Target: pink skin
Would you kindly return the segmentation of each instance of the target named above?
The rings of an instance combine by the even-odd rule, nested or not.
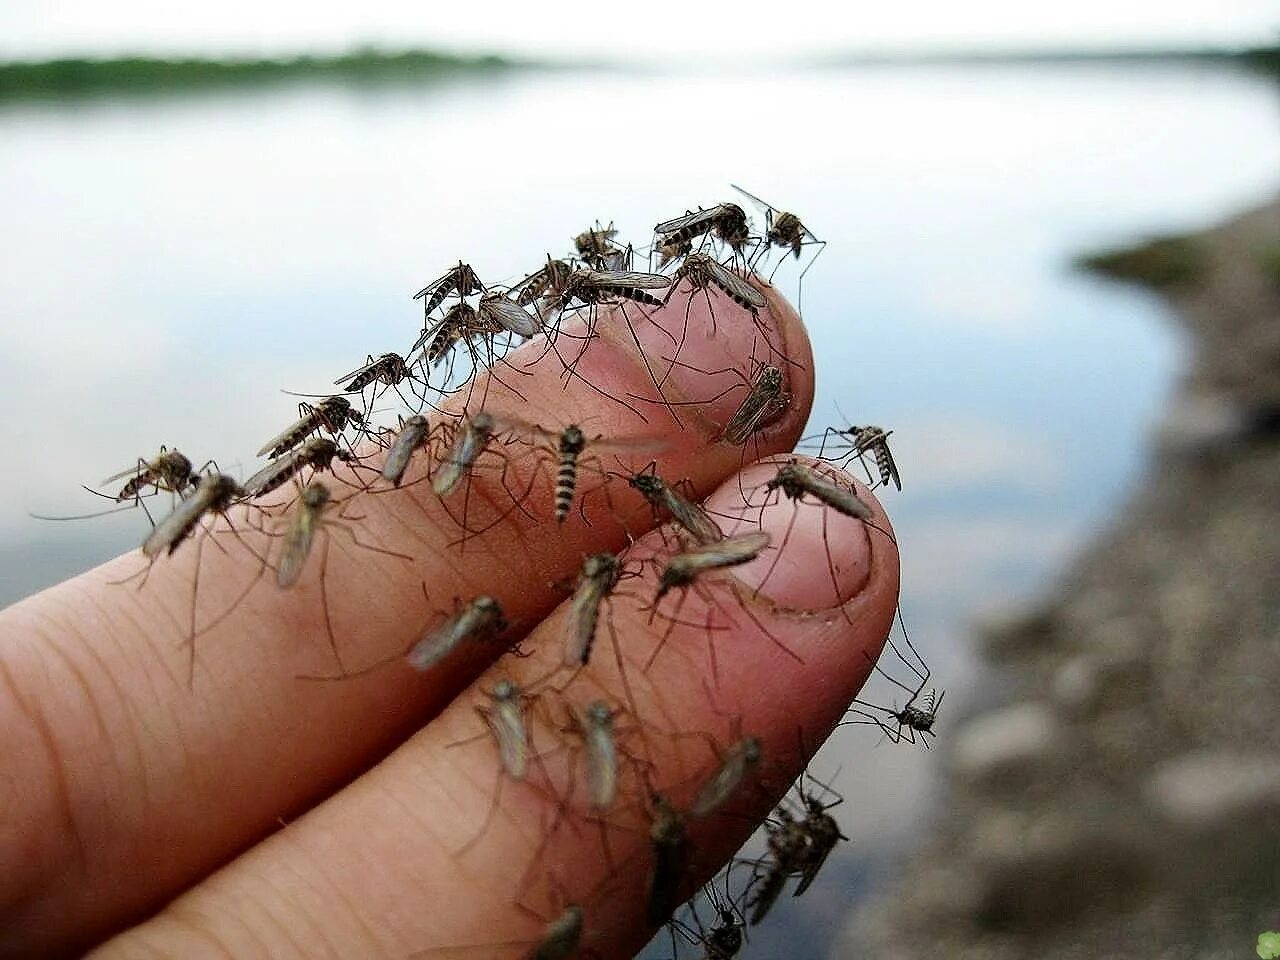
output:
[[[560,806],[532,781],[545,776],[563,788],[575,752],[554,750],[527,785],[508,784],[490,829],[461,857],[454,853],[484,822],[498,769],[492,743],[447,747],[485,730],[474,708],[499,677],[540,678],[558,660],[563,632],[560,581],[571,581],[586,553],[618,549],[627,541],[615,515],[638,537],[652,522],[638,497],[611,484],[612,510],[598,493],[587,501],[591,523],[550,521],[553,469],[540,454],[511,459],[512,489],[534,483],[525,505],[536,521],[517,511],[459,551],[459,529],[412,463],[400,490],[358,496],[346,509],[361,540],[414,558],[407,560],[359,548],[331,522],[326,580],[334,634],[345,663],[356,668],[398,654],[461,601],[483,592],[498,597],[530,656],[487,669],[503,646],[466,647],[423,676],[396,662],[347,682],[308,682],[296,675],[334,672],[321,610],[318,560],[310,563],[296,588],[282,592],[235,538],[223,533],[200,553],[198,624],[203,630],[249,587],[246,599],[197,639],[193,688],[186,640],[197,551],[191,542],[155,563],[144,589],[115,585],[144,562],[133,553],[0,612],[0,713],[6,729],[0,820],[0,954],[53,957],[78,951],[180,899],[101,949],[102,956],[401,956],[435,945],[529,939],[569,896],[588,908],[588,940],[613,947],[644,940],[642,868],[618,874],[631,888],[590,899],[607,867],[596,829],[564,826],[547,843],[555,869],[518,892],[515,884]],[[868,552],[848,554],[847,618],[831,608],[829,576],[790,562],[770,578],[764,595],[748,601],[759,622],[803,657],[797,663],[747,619],[717,634],[717,713],[704,696],[707,631],[677,624],[651,670],[641,669],[661,623],[648,624],[652,579],[627,581],[611,612],[640,712],[659,729],[711,732],[727,743],[724,715],[732,712],[766,744],[761,790],[743,803],[762,814],[799,770],[798,726],[811,747],[837,722],[888,631],[897,591],[897,556],[887,540],[842,527],[842,535]],[[741,388],[706,406],[675,405],[683,430],[660,404],[638,404],[649,423],[573,379],[562,387],[560,361],[550,353],[521,373],[502,371],[524,400],[493,383],[484,408],[555,428],[579,421],[587,434],[653,438],[661,452],[618,455],[630,470],[657,456],[663,476],[689,479],[695,492],[734,491],[745,450],[712,440],[741,401]],[[705,370],[738,370],[709,376],[675,367],[662,391],[674,403],[705,400],[751,375],[745,357],[765,354],[754,322],[735,305],[718,298],[714,339],[698,297],[680,359]],[[760,322],[789,357],[790,409],[752,441],[751,454],[785,452],[799,437],[813,392],[807,339],[791,309],[771,291]],[[604,311],[578,372],[617,395],[658,396],[624,325]],[[712,760],[701,737],[690,737],[653,756],[652,780],[686,805]],[[695,827],[696,874],[706,875],[742,841],[744,820],[715,816]],[[609,835],[620,859],[643,858],[644,813],[635,776],[624,775],[624,797]],[[593,660],[565,695],[622,702],[611,642],[603,630]],[[493,459],[471,482],[467,521],[482,525],[508,507]],[[249,530],[244,542],[259,553],[279,550],[279,539]],[[677,332],[685,319],[679,294],[658,318]],[[732,613],[735,591],[722,576],[707,586]],[[816,549],[806,521],[783,555]],[[562,721],[536,711],[542,743],[558,736]],[[642,340],[655,336],[637,307],[627,306]],[[631,549],[639,556],[662,546],[651,534]],[[461,489],[446,503],[460,516]],[[600,481],[584,466],[584,490]],[[828,598],[813,592],[818,573]],[[692,594],[685,610],[704,609]]]

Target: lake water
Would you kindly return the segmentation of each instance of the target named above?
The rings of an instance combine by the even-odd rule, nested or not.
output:
[[[294,405],[275,388],[317,389],[368,353],[399,347],[421,318],[409,295],[462,255],[486,278],[513,278],[598,217],[642,243],[656,220],[730,197],[729,180],[799,213],[830,246],[807,276],[803,306],[820,362],[816,426],[848,417],[893,427],[905,492],[885,495],[904,549],[903,611],[947,698],[940,736],[964,709],[981,673],[965,627],[979,612],[1023,599],[1045,585],[1140,475],[1146,433],[1181,361],[1180,338],[1153,297],[1071,272],[1072,254],[1162,231],[1203,226],[1276,190],[1280,161],[1280,90],[1265,80],[1217,67],[913,67],[734,75],[535,73],[418,87],[346,88],[313,85],[178,96],[0,105],[0,379],[5,391],[0,482],[0,603],[8,602],[138,544],[145,520],[138,514],[63,525],[29,519],[26,512],[73,513],[99,506],[79,489],[166,442],[235,470]],[[820,957],[870,871],[926,826],[941,753],[880,744],[867,728],[845,729],[818,759],[819,773],[843,765],[841,825],[855,839],[828,881],[777,913],[752,942],[756,956],[784,933],[788,957]]]

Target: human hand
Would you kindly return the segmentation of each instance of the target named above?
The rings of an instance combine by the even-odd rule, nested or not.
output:
[[[190,542],[155,563],[142,590],[119,584],[145,561],[132,553],[0,612],[0,708],[5,755],[0,765],[0,954],[51,957],[98,946],[98,957],[387,957],[465,955],[435,948],[476,944],[475,956],[523,956],[566,902],[584,907],[583,954],[629,958],[647,939],[649,784],[684,808],[716,763],[702,733],[728,746],[733,726],[761,738],[765,760],[725,809],[688,823],[692,854],[682,889],[689,894],[730,857],[789,786],[863,684],[890,628],[898,587],[897,554],[881,507],[859,486],[876,517],[867,525],[811,503],[758,505],[772,468],[743,465],[744,448],[715,440],[743,397],[740,385],[766,334],[783,356],[792,400],[782,417],[747,442],[752,455],[782,454],[796,444],[813,398],[812,359],[803,326],[772,288],[759,322],[718,296],[714,337],[701,295],[692,302],[679,359],[712,375],[673,366],[662,393],[687,405],[637,404],[650,422],[599,394],[654,396],[654,385],[625,324],[606,314],[567,387],[554,353],[505,378],[525,399],[492,382],[484,408],[544,424],[587,423],[592,434],[661,436],[660,472],[671,481],[686,477],[711,510],[770,530],[777,550],[702,585],[732,629],[707,630],[705,601],[693,594],[674,623],[649,616],[657,572],[624,583],[605,614],[626,667],[620,674],[606,630],[589,664],[560,695],[543,687],[534,744],[547,758],[524,784],[506,778],[490,818],[500,764],[477,707],[501,677],[527,685],[557,666],[568,612],[556,582],[572,580],[587,554],[621,549],[627,541],[614,509],[634,532],[653,526],[651,516],[628,491],[611,494],[615,508],[551,522],[549,477],[537,478],[521,509],[459,546],[459,527],[413,465],[401,490],[357,495],[359,521],[332,521],[413,562],[358,547],[332,529],[322,577],[315,559],[296,588],[282,592],[266,577],[196,642],[194,685],[189,684],[187,636],[197,569],[199,627],[208,627],[262,571],[236,539],[217,534],[216,549]],[[574,757],[562,730],[560,696],[577,704],[600,696],[623,711],[629,755],[618,805],[596,826],[571,815],[581,804],[561,798]],[[502,644],[465,646],[423,675],[397,661],[352,679],[317,683],[298,676],[334,672],[327,637],[354,669],[400,652],[453,606],[481,593],[498,598],[527,657],[498,659]],[[475,473],[469,523],[506,497],[495,476]],[[634,328],[650,358],[672,354],[672,342],[643,319]],[[622,555],[669,554],[673,549],[651,531]],[[677,335],[686,320],[684,296],[654,316]],[[279,544],[240,523],[240,536],[261,554]],[[511,463],[520,490],[536,457]],[[668,626],[671,633],[650,667],[645,664]],[[538,356],[537,342],[510,359]]]

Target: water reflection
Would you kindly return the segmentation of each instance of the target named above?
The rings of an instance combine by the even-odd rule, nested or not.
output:
[[[727,197],[730,179],[798,213],[830,247],[806,280],[804,305],[821,367],[815,424],[849,417],[894,428],[905,492],[887,497],[904,549],[904,610],[957,716],[978,672],[963,627],[975,612],[1027,594],[1064,560],[1137,474],[1143,434],[1177,366],[1178,342],[1152,298],[1073,275],[1064,267],[1072,253],[1146,232],[1202,224],[1273,189],[1280,153],[1273,87],[1245,75],[1182,66],[1131,72],[1119,67],[917,68],[731,77],[540,73],[413,88],[282,87],[259,96],[240,91],[177,98],[0,107],[0,223],[1,381],[6,387],[0,503],[0,602],[10,601],[138,543],[142,517],[123,515],[86,523],[38,523],[24,511],[79,512],[93,502],[76,490],[166,443],[234,471],[295,404],[277,389],[315,390],[366,356],[402,346],[420,318],[409,294],[463,254],[487,277],[515,277],[599,216],[640,240],[655,221]],[[789,906],[787,930],[807,911],[823,921],[811,926],[813,957],[876,860],[925,822],[935,756],[882,744],[865,728],[852,728],[821,756],[822,773],[843,765],[846,879]],[[595,120],[616,109],[642,113],[648,123]],[[768,956],[771,930],[752,940]]]

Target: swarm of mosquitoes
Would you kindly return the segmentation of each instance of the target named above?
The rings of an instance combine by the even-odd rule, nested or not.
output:
[[[514,347],[535,339],[559,359],[565,380],[574,379],[637,412],[636,397],[612,397],[578,370],[606,305],[640,346],[636,327],[678,296],[705,297],[713,325],[712,288],[757,319],[767,299],[751,279],[794,261],[800,283],[825,246],[801,220],[736,187],[763,214],[764,231],[756,234],[744,207],[729,201],[657,223],[650,246],[637,249],[599,222],[573,238],[574,253],[553,259],[510,285],[487,285],[470,265],[460,261],[414,295],[422,305],[424,322],[405,355],[385,352],[333,381],[339,391],[298,403],[298,419],[260,447],[268,463],[242,483],[208,462],[198,470],[183,452],[165,448],[99,484],[125,483],[114,494],[85,488],[128,509],[142,507],[153,526],[144,541],[140,586],[153,564],[181,549],[201,550],[217,524],[235,534],[229,512],[274,521],[266,556],[245,545],[262,568],[256,582],[270,571],[280,592],[294,588],[310,564],[320,566],[323,604],[326,549],[313,549],[322,528],[344,531],[358,548],[390,553],[357,539],[349,507],[360,497],[401,487],[412,464],[460,528],[456,549],[525,506],[533,484],[511,488],[507,467],[530,454],[554,474],[550,511],[557,526],[586,515],[580,479],[590,472],[616,519],[610,491],[616,483],[644,498],[670,549],[651,560],[659,574],[656,595],[648,598],[649,622],[679,623],[683,601],[720,572],[780,548],[763,529],[725,535],[715,516],[686,496],[688,483],[661,477],[656,458],[639,471],[604,469],[605,457],[659,452],[644,439],[591,436],[575,423],[555,429],[484,408],[491,381],[519,396],[518,371],[507,359]],[[694,859],[687,823],[716,815],[759,774],[765,762],[761,741],[735,724],[728,743],[704,733],[715,761],[683,808],[650,781],[652,767],[617,720],[629,716],[633,731],[645,732],[613,639],[627,703],[573,702],[551,680],[562,671],[573,676],[590,662],[602,622],[613,632],[607,606],[639,571],[615,553],[586,556],[572,591],[562,653],[554,673],[523,687],[503,678],[475,709],[483,725],[476,738],[494,745],[497,787],[483,827],[458,853],[467,851],[488,827],[504,781],[527,782],[546,754],[535,746],[530,719],[535,710],[567,718],[557,724],[574,757],[588,819],[601,824],[618,803],[624,773],[634,776],[648,829],[648,921],[668,928],[673,956],[725,960],[743,955],[750,928],[764,921],[793,880],[792,897],[805,894],[845,835],[832,814],[844,798],[806,770],[763,822],[764,857],[734,859],[685,903],[680,895]],[[875,725],[891,742],[929,745],[942,697],[929,689],[930,671],[902,628],[902,645],[891,636],[884,649],[911,672],[905,683],[879,662],[872,669],[906,696],[904,707],[854,700],[843,723]],[[430,671],[465,644],[500,642],[510,626],[499,600],[484,594],[436,611],[428,628],[395,658],[417,671]],[[787,410],[786,369],[789,363],[760,326],[750,376],[733,387],[743,398],[715,442],[744,447]],[[531,960],[600,955],[590,944],[591,898],[566,903],[556,910],[534,910],[543,933],[526,942],[433,948],[412,956],[440,956],[450,950],[509,951]],[[876,426],[841,426],[801,441],[820,460],[863,467],[872,488],[902,485],[885,430]],[[795,461],[778,464],[759,496],[807,502],[870,523],[873,513],[851,486]],[[495,475],[512,502],[495,520],[476,522],[466,503],[473,478]],[[657,400],[679,421],[661,389],[684,339],[665,330],[674,345],[671,357],[643,357]],[[375,405],[393,390],[411,412],[393,425],[375,423]],[[538,855],[571,814],[573,796],[561,798]],[[146,501],[162,493],[172,497],[173,509],[156,522]],[[343,665],[330,625],[329,648],[340,669],[330,682],[362,674]],[[264,505],[261,499],[290,483],[296,491],[291,500]],[[193,671],[196,628],[198,559],[189,633]],[[449,413],[439,404],[461,393],[461,413]],[[681,596],[665,615],[659,606],[672,591]],[[646,666],[652,665],[666,637],[663,633]],[[718,599],[702,598],[731,617]]]

